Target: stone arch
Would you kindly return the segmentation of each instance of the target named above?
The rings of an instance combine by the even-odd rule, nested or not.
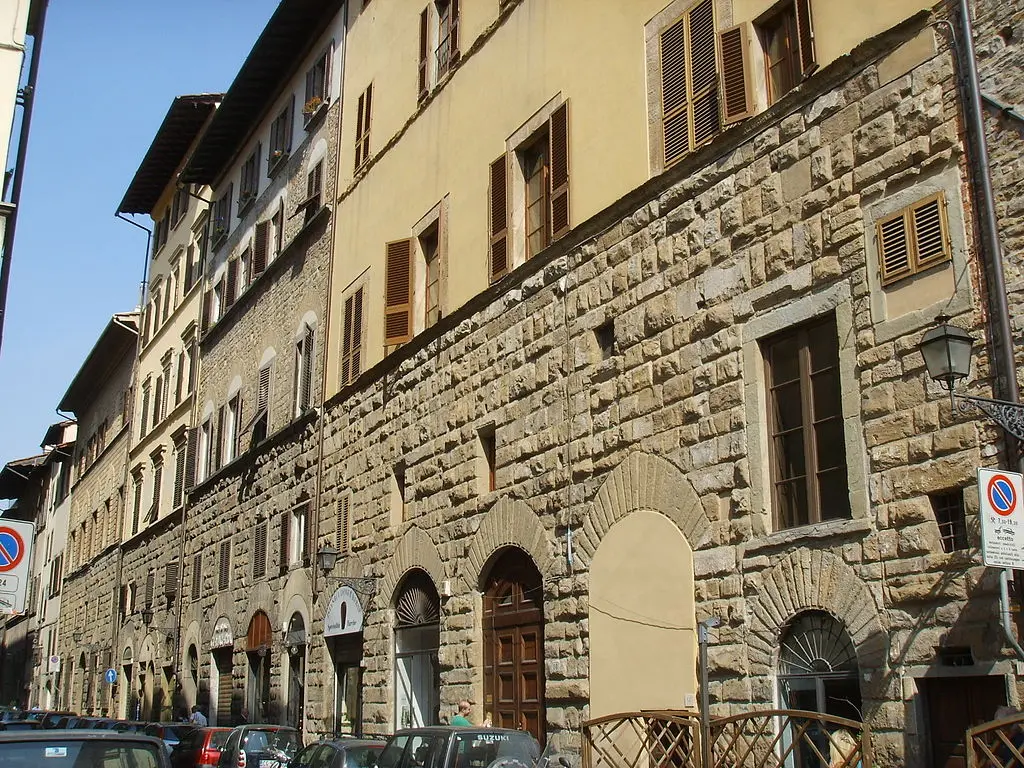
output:
[[[391,600],[395,590],[405,574],[414,568],[420,568],[429,575],[439,593],[443,592],[443,583],[446,578],[444,566],[436,545],[424,530],[416,526],[411,526],[401,537],[386,566],[379,593],[386,602]]]
[[[500,549],[509,546],[518,547],[530,555],[545,581],[552,575],[556,560],[550,552],[553,548],[546,531],[539,518],[524,501],[502,497],[482,519],[473,538],[467,554],[468,565],[466,578],[478,580],[485,577],[485,569],[491,556]],[[470,582],[470,588],[480,586],[475,582]]]
[[[773,674],[780,636],[795,615],[806,610],[825,610],[844,624],[855,646],[861,672],[868,673],[885,668],[887,654],[887,635],[875,602],[869,590],[853,569],[839,557],[829,552],[801,548],[783,557],[765,573],[757,596],[751,604],[751,629],[747,645],[752,674]]]
[[[660,512],[673,521],[694,551],[710,538],[711,526],[698,496],[689,482],[678,468],[666,459],[650,454],[635,452],[626,457],[605,479],[577,536],[577,546],[585,555],[588,561],[592,559],[603,537],[615,523],[637,510],[651,510]]]

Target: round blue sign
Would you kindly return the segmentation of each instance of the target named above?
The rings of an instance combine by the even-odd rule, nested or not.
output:
[[[107,669],[104,675],[105,681],[110,684],[114,684],[117,679],[117,673],[115,669],[111,668]]]

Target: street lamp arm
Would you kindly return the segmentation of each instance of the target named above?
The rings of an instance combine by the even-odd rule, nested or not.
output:
[[[952,393],[953,398],[960,401],[959,408],[961,412],[968,413],[972,406],[982,411],[992,420],[1020,441],[1024,441],[1024,404],[982,397]]]

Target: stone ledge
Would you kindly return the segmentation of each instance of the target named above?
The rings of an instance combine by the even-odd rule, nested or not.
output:
[[[738,558],[741,562],[748,557],[766,553],[767,551],[792,545],[802,545],[812,541],[869,532],[875,527],[869,518],[854,518],[846,520],[838,520],[779,531],[738,546],[739,552]]]

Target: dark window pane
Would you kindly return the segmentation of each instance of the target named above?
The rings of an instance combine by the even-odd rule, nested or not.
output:
[[[850,517],[849,497],[848,493],[845,466],[840,468],[818,473],[818,492],[821,520],[841,519]]]
[[[802,477],[806,474],[806,461],[803,432],[795,431],[777,437],[775,442],[778,459],[778,480],[787,480]]]
[[[799,346],[797,336],[792,336],[774,343],[771,347],[769,360],[771,372],[771,382],[773,386],[799,379],[800,372],[799,361]]]
[[[838,351],[837,332],[834,320],[811,327],[807,331],[811,362],[811,371],[815,372],[825,368],[836,367],[838,363]]]
[[[822,471],[837,468],[845,468],[845,448],[843,422],[836,417],[819,423],[815,425],[816,465],[818,470]]]
[[[777,494],[778,520],[780,528],[787,528],[809,524],[809,518],[805,479],[798,480],[777,485]]]
[[[776,432],[784,432],[794,429],[799,429],[803,424],[803,406],[800,385],[798,381],[777,388],[773,391],[775,428]]]
[[[841,415],[840,392],[836,369],[829,369],[812,375],[813,409],[813,417],[816,422],[827,418]]]

